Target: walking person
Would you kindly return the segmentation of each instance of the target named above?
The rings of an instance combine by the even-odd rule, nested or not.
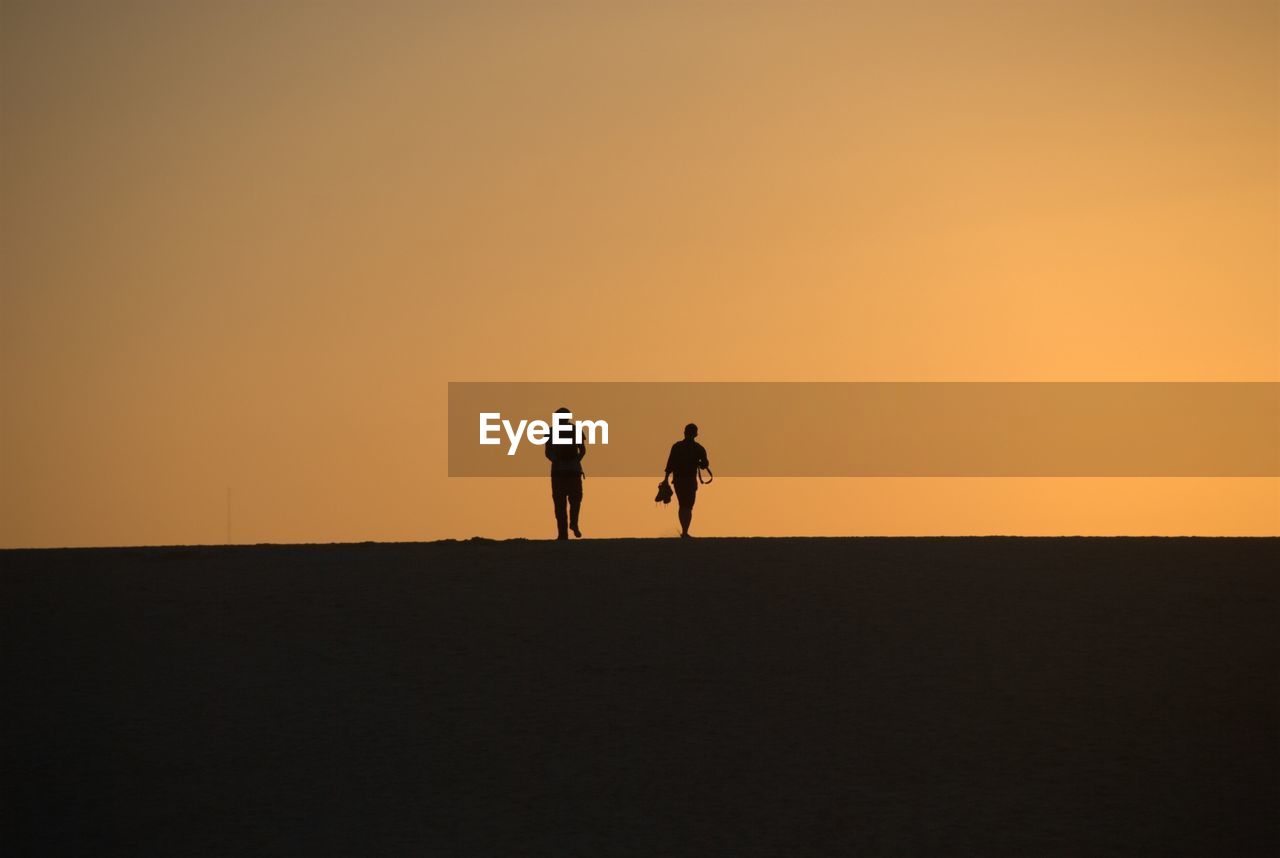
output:
[[[709,462],[705,448],[695,440],[698,434],[697,424],[689,423],[684,429],[684,439],[672,445],[665,469],[664,484],[671,479],[678,504],[678,516],[682,529],[681,538],[690,538],[689,529],[702,469],[706,469],[710,476]]]
[[[583,490],[583,471],[581,462],[586,452],[586,444],[571,443],[554,443],[550,437],[544,447],[544,454],[551,464],[551,485],[557,528],[557,540],[567,540],[570,529],[576,538],[583,538],[579,526],[579,519]],[[556,413],[571,414],[570,409],[562,407]]]

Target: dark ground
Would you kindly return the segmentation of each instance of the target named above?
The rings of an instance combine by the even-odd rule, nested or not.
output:
[[[764,539],[595,541],[3,551],[4,855],[306,856],[455,855],[515,856],[1088,855],[1256,855],[1280,853],[1280,541],[1231,539]]]

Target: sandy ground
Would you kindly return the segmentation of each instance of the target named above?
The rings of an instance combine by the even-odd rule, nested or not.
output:
[[[27,551],[2,552],[5,855],[297,856],[459,855],[642,856],[1276,854],[1280,849],[1280,540],[1211,539],[765,539],[605,541]]]

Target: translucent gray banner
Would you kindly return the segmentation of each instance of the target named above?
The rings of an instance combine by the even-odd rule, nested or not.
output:
[[[716,476],[757,477],[1050,476],[1063,477],[1267,477],[1280,475],[1280,383],[974,383],[556,382],[451,382],[448,387],[449,475],[457,477],[545,476],[549,468],[534,421],[552,422],[552,413],[561,406],[571,409],[574,421],[594,421],[583,429],[587,452],[582,465],[590,476],[661,476],[671,444],[681,438],[684,424],[695,422]],[[603,443],[600,422],[607,424],[607,443]],[[481,444],[483,414],[488,442]]]

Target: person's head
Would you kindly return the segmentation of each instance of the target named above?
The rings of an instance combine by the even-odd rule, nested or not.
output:
[[[694,439],[698,434],[698,428],[696,424],[690,423],[685,426],[684,431],[684,437],[690,440]]]
[[[560,414],[560,413],[567,414],[572,414],[571,409],[565,407],[561,407],[556,409],[555,413]]]

